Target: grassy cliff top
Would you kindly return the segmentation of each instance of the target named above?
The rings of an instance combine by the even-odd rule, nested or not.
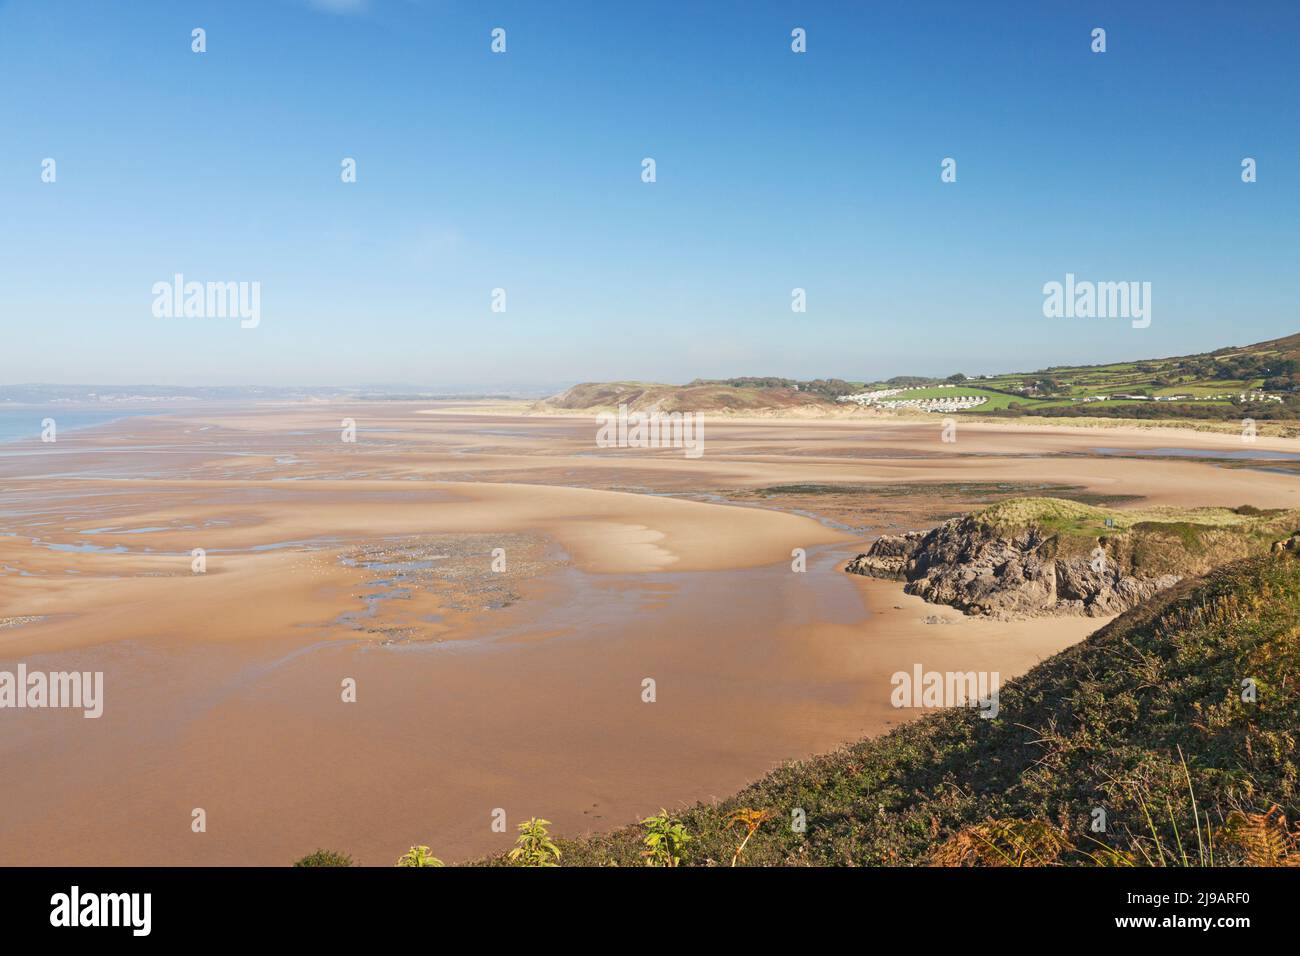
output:
[[[1205,507],[1185,508],[1165,506],[1117,509],[1092,506],[1069,500],[1046,497],[1027,497],[1003,501],[973,513],[979,522],[998,533],[1016,533],[1035,527],[1049,533],[1095,537],[1163,525],[1193,525],[1208,529],[1258,530],[1265,534],[1288,534],[1300,519],[1300,512],[1279,510],[1265,511],[1246,506],[1234,509]]]
[[[1123,865],[1261,862],[1270,852],[1300,863],[1300,851],[1277,825],[1277,812],[1295,820],[1300,805],[1300,561],[1286,553],[1242,561],[1167,591],[1001,688],[999,716],[989,720],[966,708],[943,710],[834,753],[783,766],[723,802],[671,812],[690,837],[682,855],[682,865],[729,865],[746,831],[736,812],[756,811],[761,821],[740,856],[741,865],[816,865],[1062,863]],[[635,826],[560,844],[563,865],[641,865],[645,830]],[[1099,809],[1105,812],[1105,831],[1090,829]],[[804,833],[790,825],[801,813],[807,819]]]

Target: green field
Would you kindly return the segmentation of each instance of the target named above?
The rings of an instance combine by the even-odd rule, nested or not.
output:
[[[1031,372],[972,378],[956,375],[891,397],[887,401],[979,394],[989,401],[961,414],[1060,414],[1115,415],[1122,417],[1182,417],[1225,419],[1241,416],[1259,418],[1300,418],[1300,334],[1283,339],[1196,355],[1089,366],[1059,366]],[[867,384],[866,390],[930,383],[913,376]],[[1271,400],[1248,402],[1238,400],[1246,391],[1271,396]],[[953,384],[955,388],[939,388],[940,381]]]

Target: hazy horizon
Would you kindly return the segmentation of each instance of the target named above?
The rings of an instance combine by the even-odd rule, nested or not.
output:
[[[314,387],[323,382],[433,382],[471,389],[487,382],[684,381],[745,375],[866,380],[908,375],[980,374],[1203,352],[1287,335],[1300,328],[1294,295],[1281,278],[1294,270],[1300,193],[1286,166],[1300,151],[1292,41],[1300,10],[1263,4],[1185,3],[1173,19],[1155,5],[1103,3],[1084,11],[1011,3],[997,14],[954,1],[885,8],[735,3],[662,10],[499,3],[489,13],[428,2],[139,3],[124,7],[0,0],[0,79],[15,90],[37,80],[41,98],[0,102],[7,143],[0,155],[1,312],[12,326],[0,382]],[[1043,318],[1043,286],[1069,274],[1093,281],[1152,283],[1152,322]],[[154,287],[179,275],[192,282],[258,284],[259,320],[156,317]],[[940,182],[943,159],[956,159],[956,182]],[[792,312],[792,289],[806,289],[807,312]],[[1089,49],[1095,27],[1107,30],[1104,54]],[[1257,161],[1258,181],[1242,182],[1244,157]],[[806,29],[807,52],[791,50],[793,29]],[[491,52],[493,29],[506,30],[506,52]],[[494,289],[506,290],[506,312],[491,311]],[[193,29],[205,29],[205,53],[192,52]],[[644,158],[655,159],[656,181],[642,181]],[[340,174],[347,159],[356,160],[355,183]]]
[[[694,379],[721,379],[737,377],[797,378],[803,380],[838,378],[845,377],[826,375],[792,376],[760,369],[726,375],[702,375],[680,380],[656,380],[613,374],[593,379],[561,379],[550,382],[515,380],[504,380],[455,383],[382,381],[368,382],[339,382],[317,381],[286,385],[267,382],[236,383],[217,381],[176,383],[148,382],[68,381],[26,381],[0,382],[0,389],[45,388],[66,388],[227,389],[251,390],[255,389],[308,391],[315,390],[363,390],[465,392],[477,394],[514,391],[526,397],[562,390],[585,381],[594,382],[638,381],[681,386]],[[1074,365],[1103,365],[1122,362],[1167,359],[1175,355],[1143,355],[1116,355],[1095,362],[1079,363],[1057,362],[1032,368],[997,367],[975,372],[965,368],[928,370],[904,369],[872,378],[853,376],[847,381],[881,381],[894,377],[908,376],[942,378],[957,372],[969,374],[1030,373]],[[1224,342],[1205,351],[1254,345],[1263,340]],[[1272,338],[1283,338],[1300,332],[1290,332]]]

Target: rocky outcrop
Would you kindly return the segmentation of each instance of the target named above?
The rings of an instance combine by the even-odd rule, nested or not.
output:
[[[859,555],[845,568],[847,572],[869,576],[901,580],[906,580],[905,573],[909,562],[922,539],[926,536],[926,532],[910,532],[897,536],[889,535],[883,536],[874,543],[868,553]]]
[[[1125,565],[1123,542],[1103,536],[1093,539],[1091,550],[1074,547],[1069,554],[1063,553],[1056,535],[1033,526],[1014,533],[996,531],[973,516],[950,520],[931,531],[884,536],[845,568],[852,573],[907,581],[904,591],[931,602],[953,606],[968,613],[1012,619],[1047,614],[1079,614],[1102,617],[1122,612],[1180,581],[1181,575],[1167,573],[1143,576]]]

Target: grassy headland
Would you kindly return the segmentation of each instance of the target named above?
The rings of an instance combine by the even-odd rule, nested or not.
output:
[[[1086,366],[1055,366],[1035,371],[969,377],[959,372],[945,378],[910,375],[875,381],[820,379],[805,381],[773,377],[746,377],[712,380],[698,379],[684,385],[635,382],[583,383],[535,405],[537,411],[606,410],[625,403],[631,410],[688,411],[712,413],[823,414],[862,412],[838,399],[863,391],[906,389],[891,399],[950,399],[959,395],[983,397],[984,403],[950,413],[996,419],[1030,416],[1092,420],[1183,421],[1190,423],[1233,423],[1238,428],[1243,417],[1259,422],[1293,422],[1300,419],[1300,338],[1299,334],[1275,340],[1200,354]],[[889,414],[918,414],[914,411],[899,410]]]
[[[1008,499],[964,516],[950,519],[929,531],[880,536],[869,549],[845,566],[847,572],[906,581],[905,592],[967,612],[1012,619],[1047,614],[1114,615],[1146,601],[1158,591],[1232,561],[1265,553],[1273,543],[1300,529],[1300,511],[1220,508],[1150,507],[1118,510],[1050,496]]]

